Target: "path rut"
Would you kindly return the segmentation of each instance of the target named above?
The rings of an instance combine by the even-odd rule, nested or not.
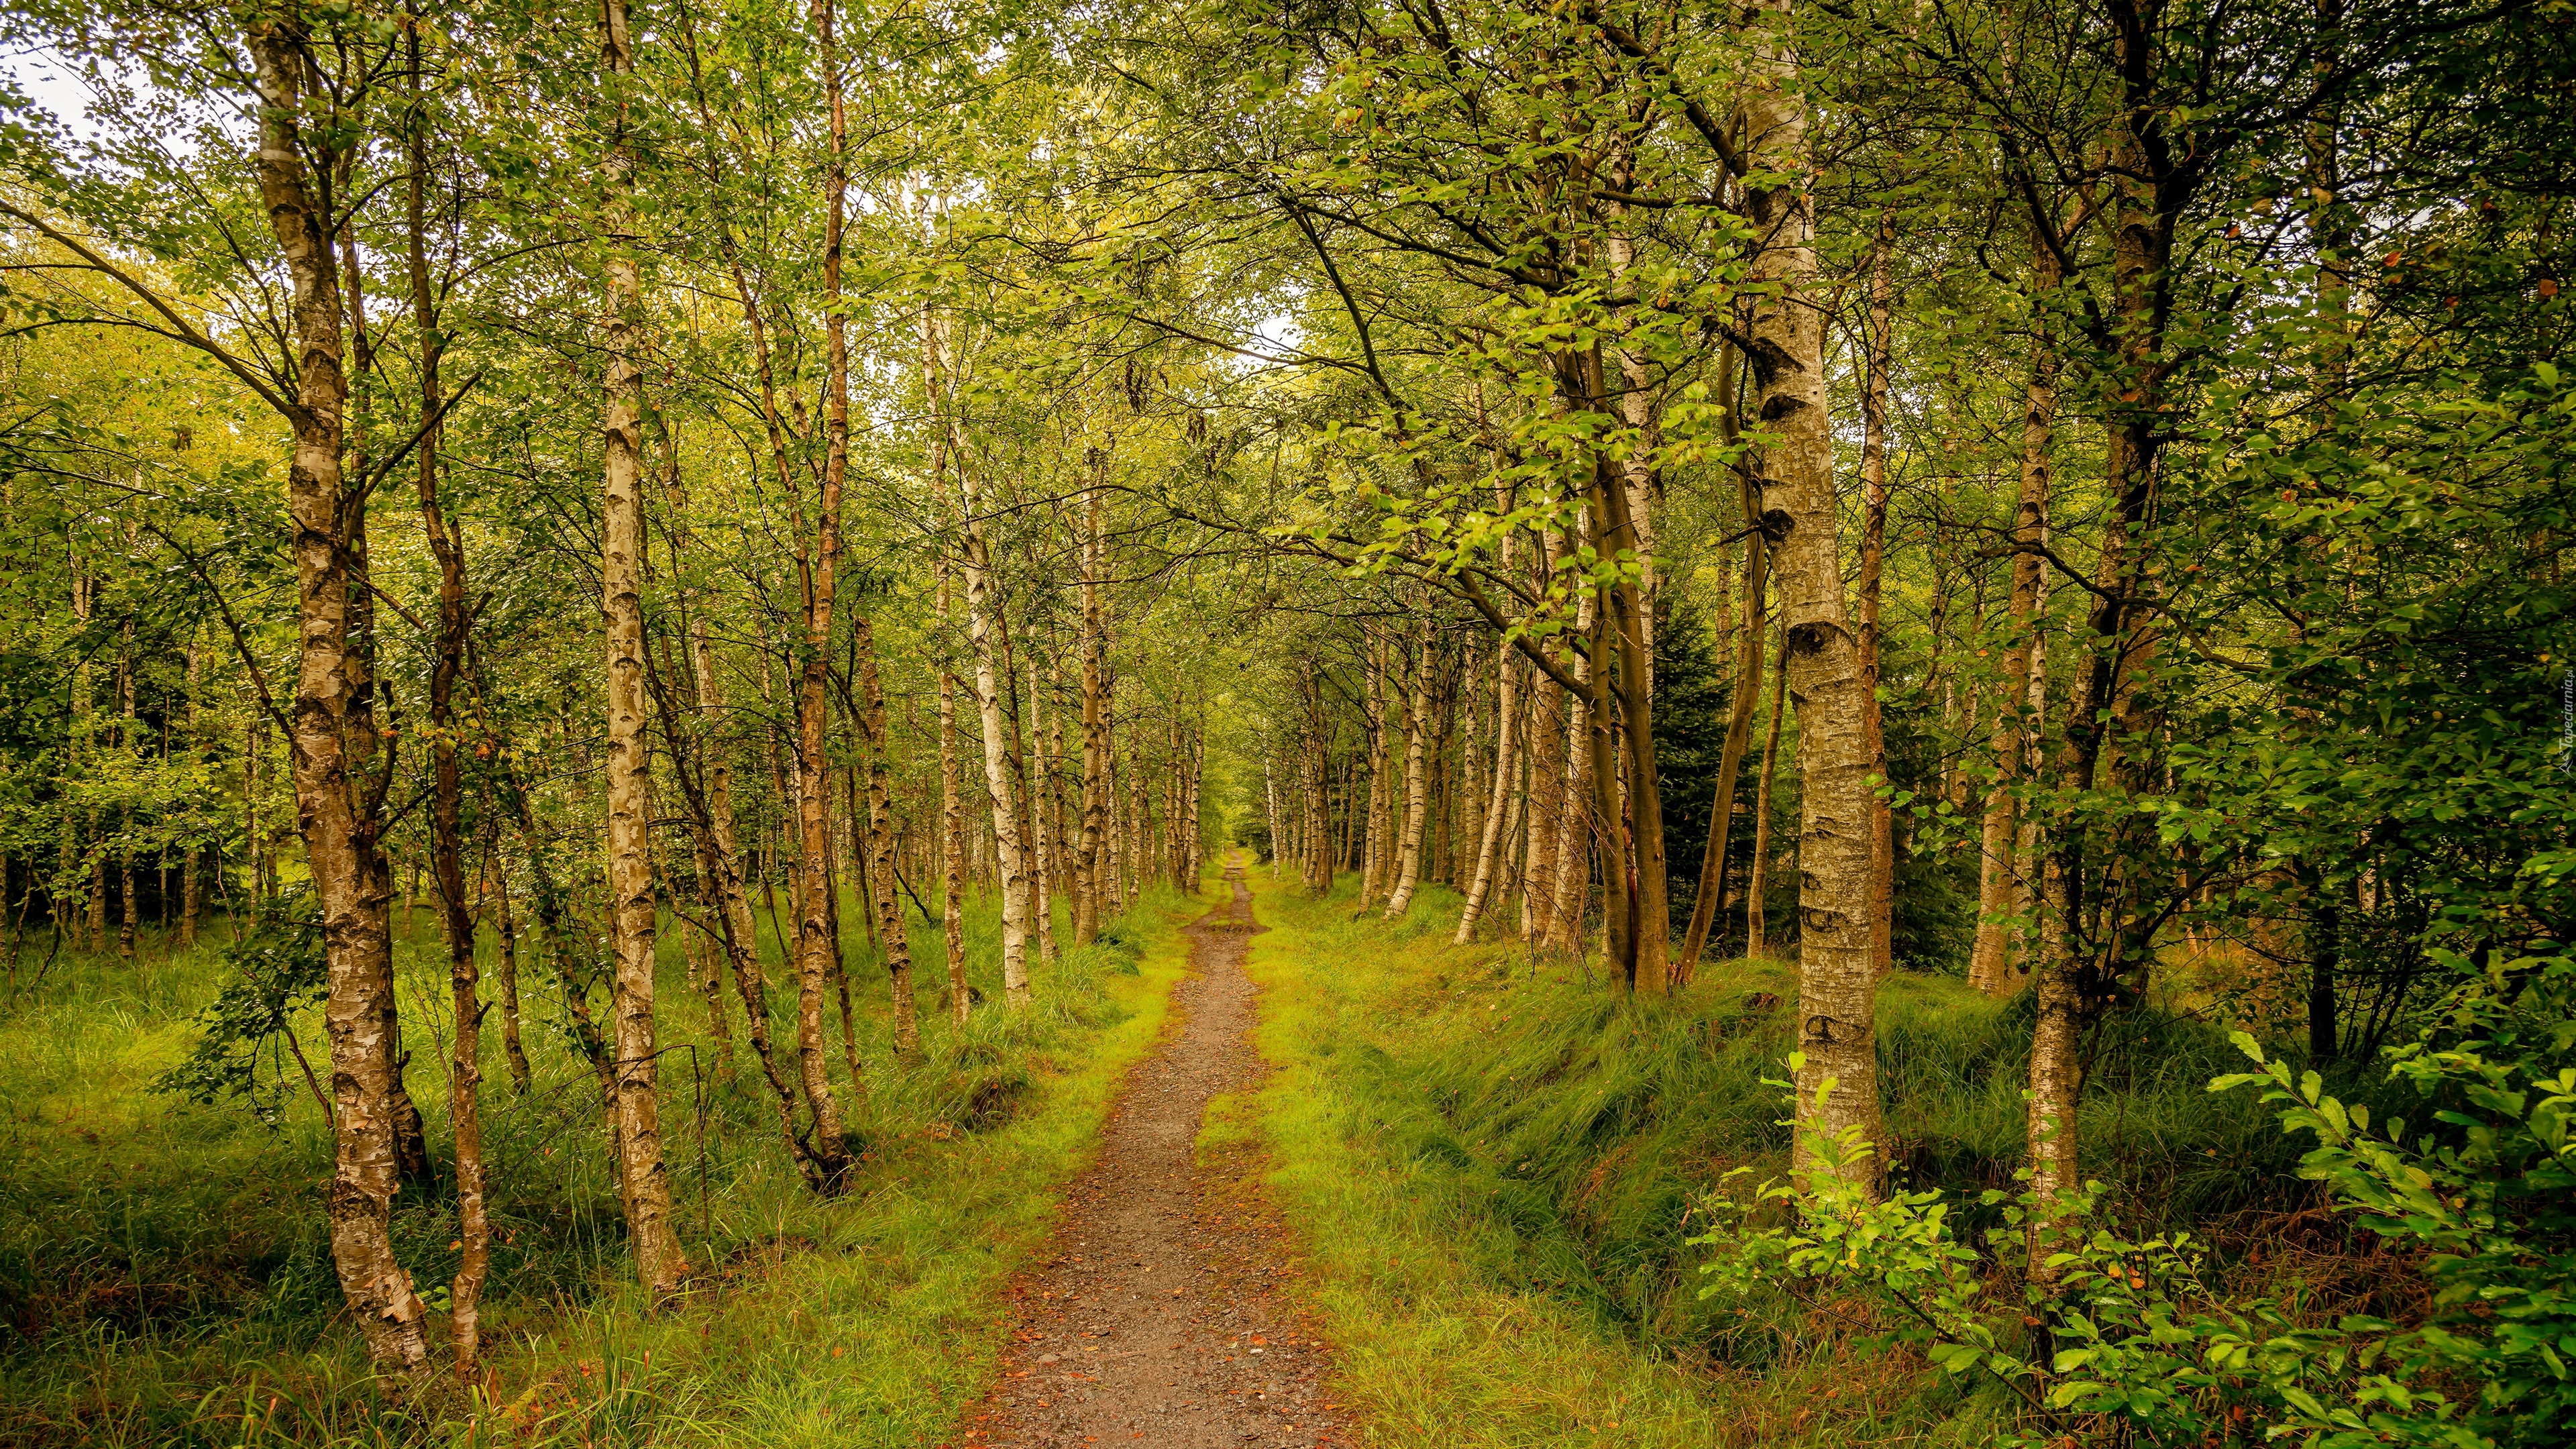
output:
[[[1076,1449],[1080,1446],[1139,1445],[1151,1449],[1237,1449],[1246,1445],[1306,1446],[1349,1442],[1320,1383],[1330,1359],[1277,1288],[1292,1272],[1274,1215],[1238,1174],[1194,1167],[1192,1147],[1211,1097],[1255,1086],[1265,1071],[1250,1041],[1257,992],[1242,967],[1248,937],[1257,931],[1238,858],[1225,869],[1233,899],[1187,928],[1193,970],[1174,991],[1178,1024],[1155,1055],[1134,1069],[1105,1129],[1099,1158],[1071,1184],[1049,1259],[1014,1285],[1015,1328],[994,1390],[965,1427],[964,1444],[1006,1449]]]

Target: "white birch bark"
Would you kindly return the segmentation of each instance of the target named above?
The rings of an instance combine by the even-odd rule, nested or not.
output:
[[[1754,414],[1774,441],[1755,458],[1761,525],[1773,543],[1788,656],[1786,683],[1799,718],[1801,763],[1799,1017],[1799,1134],[1793,1161],[1811,1164],[1816,1142],[1843,1136],[1882,1142],[1875,1036],[1876,965],[1872,931],[1872,806],[1857,640],[1846,609],[1838,543],[1832,443],[1827,410],[1807,113],[1792,36],[1791,0],[1756,0],[1750,82],[1742,93],[1751,174],[1777,178],[1774,185],[1747,188],[1747,212],[1761,241],[1749,269],[1748,357],[1755,382]],[[1875,1159],[1851,1163],[1845,1175],[1876,1183]]]
[[[614,1007],[614,1072],[619,1181],[638,1275],[656,1296],[676,1288],[683,1264],[671,1218],[671,1196],[659,1135],[654,982],[655,890],[648,848],[652,798],[644,706],[642,588],[641,378],[634,334],[643,299],[631,219],[633,156],[624,140],[623,101],[616,120],[620,139],[608,160],[606,221],[609,237],[603,461],[602,581],[607,630],[607,824]],[[605,0],[604,66],[614,77],[632,75],[633,61],[624,0]]]
[[[1015,783],[1008,758],[1008,723],[1004,716],[997,665],[995,614],[998,606],[988,543],[977,515],[979,506],[973,468],[960,456],[958,473],[965,503],[967,603],[987,787],[991,800],[995,855],[1002,886],[1002,973],[1006,1001],[1016,1009],[1031,1002],[1027,956],[1030,914],[1028,873],[1019,828]]]
[[[1412,899],[1421,874],[1428,782],[1425,756],[1431,635],[1427,614],[1419,629],[1418,654],[1411,664],[1411,686],[1407,695],[1404,818],[1398,850],[1397,872],[1384,915],[1387,920],[1401,918]]]
[[[1519,764],[1517,756],[1517,674],[1515,654],[1508,644],[1497,646],[1497,731],[1493,779],[1472,882],[1453,943],[1466,946],[1472,939],[1495,883],[1498,859],[1506,852],[1512,783]]]

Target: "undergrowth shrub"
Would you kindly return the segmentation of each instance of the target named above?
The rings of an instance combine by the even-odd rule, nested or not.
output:
[[[1811,1139],[1811,1165],[1760,1185],[1744,1200],[1715,1192],[1703,1204],[1712,1228],[1691,1241],[1714,1249],[1704,1296],[1744,1300],[1774,1289],[1805,1305],[1858,1299],[1891,1341],[1912,1345],[1951,1375],[1979,1375],[2010,1392],[2022,1410],[2002,1443],[2048,1445],[2079,1429],[2158,1447],[2292,1441],[2319,1448],[2521,1449],[2576,1440],[2576,1082],[2576,959],[2528,957],[2478,970],[2457,954],[2437,953],[2460,977],[2434,1024],[2384,1063],[2432,1120],[2381,1119],[2237,1033],[2232,1044],[2257,1070],[2216,1076],[2208,1090],[2237,1099],[2252,1086],[2285,1140],[2311,1141],[2296,1170],[2322,1187],[2331,1211],[2403,1249],[2432,1290],[2425,1310],[2402,1321],[2363,1312],[2320,1312],[2303,1282],[2246,1287],[2214,1272],[2207,1244],[2186,1231],[2127,1237],[2106,1219],[2117,1196],[2097,1181],[2056,1200],[1990,1187],[1975,1199],[2001,1219],[1982,1235],[1965,1222],[1958,1195],[1937,1187],[1872,1196],[1874,1146],[1853,1136]],[[2027,1249],[2030,1273],[2003,1269]]]

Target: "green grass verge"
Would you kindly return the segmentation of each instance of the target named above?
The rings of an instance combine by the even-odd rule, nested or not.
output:
[[[216,948],[67,962],[0,1016],[0,1443],[89,1446],[433,1443],[912,1446],[940,1442],[984,1384],[1000,1346],[1006,1279],[1049,1231],[1062,1182],[1088,1157],[1117,1083],[1157,1038],[1187,951],[1177,929],[1207,906],[1158,888],[1096,944],[1037,972],[1032,1010],[999,1008],[995,911],[970,912],[969,956],[986,1001],[962,1033],[938,1010],[936,966],[919,972],[927,1067],[897,1073],[886,1056],[882,966],[846,918],[865,1081],[849,1116],[865,1155],[853,1193],[820,1203],[797,1182],[748,1052],[731,1081],[717,1074],[706,1021],[667,934],[660,987],[665,1043],[697,1043],[703,1073],[684,1051],[666,1054],[664,1123],[684,1245],[700,1270],[684,1300],[650,1316],[631,1283],[594,1085],[563,1043],[560,989],[523,981],[535,1090],[509,1091],[495,1021],[487,1018],[484,1076],[497,1260],[485,1307],[486,1382],[469,1391],[438,1382],[400,1402],[370,1372],[339,1307],[320,1207],[329,1143],[289,1057],[284,1108],[272,1127],[239,1106],[196,1106],[149,1089],[194,1039],[191,1018],[223,984]],[[414,1093],[444,1154],[444,975],[429,932],[400,961]],[[452,1204],[437,1195],[397,1203],[397,1243],[425,1293],[435,1295],[454,1266]],[[792,1040],[793,986],[771,1001],[781,1040]],[[937,931],[915,919],[913,939],[937,955]]]
[[[1635,1001],[1574,963],[1533,957],[1509,942],[1450,947],[1458,897],[1427,889],[1401,923],[1356,916],[1350,885],[1314,900],[1253,870],[1261,921],[1248,966],[1263,989],[1260,1046],[1277,1071],[1216,1133],[1259,1136],[1270,1154],[1270,1188],[1304,1240],[1317,1310],[1340,1347],[1341,1388],[1378,1443],[1456,1446],[1981,1443],[1991,1406],[1930,1374],[1911,1355],[1869,1347],[1873,1327],[1775,1302],[1701,1300],[1692,1207],[1730,1167],[1774,1176],[1786,1165],[1781,1094],[1763,1084],[1788,1050],[1794,970],[1776,962],[1715,963],[1671,1001]],[[2299,1198],[2294,1149],[2244,1097],[2212,1097],[2205,1082],[2234,1064],[2221,1030],[2176,1015],[2136,1010],[2100,1032],[2083,1118],[2088,1171],[2119,1188],[2122,1214],[2139,1223],[2219,1224]],[[2008,1185],[2022,1152],[2028,1004],[1990,1002],[1954,980],[1899,973],[1881,994],[1881,1052],[1892,1157],[1910,1181],[1962,1190]]]

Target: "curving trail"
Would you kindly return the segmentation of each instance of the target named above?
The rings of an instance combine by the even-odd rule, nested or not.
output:
[[[1237,855],[1225,867],[1233,898],[1189,927],[1192,972],[1176,989],[1179,1024],[1156,1054],[1135,1068],[1106,1128],[1099,1158],[1071,1184],[1049,1260],[1015,1284],[1015,1327],[995,1389],[963,1429],[964,1445],[1038,1449],[1131,1445],[1154,1449],[1203,1449],[1348,1443],[1319,1383],[1330,1359],[1274,1289],[1291,1269],[1263,1204],[1224,1172],[1193,1167],[1192,1146],[1211,1097],[1256,1086],[1264,1069],[1251,1043],[1256,991],[1242,968],[1246,942],[1256,927]]]

